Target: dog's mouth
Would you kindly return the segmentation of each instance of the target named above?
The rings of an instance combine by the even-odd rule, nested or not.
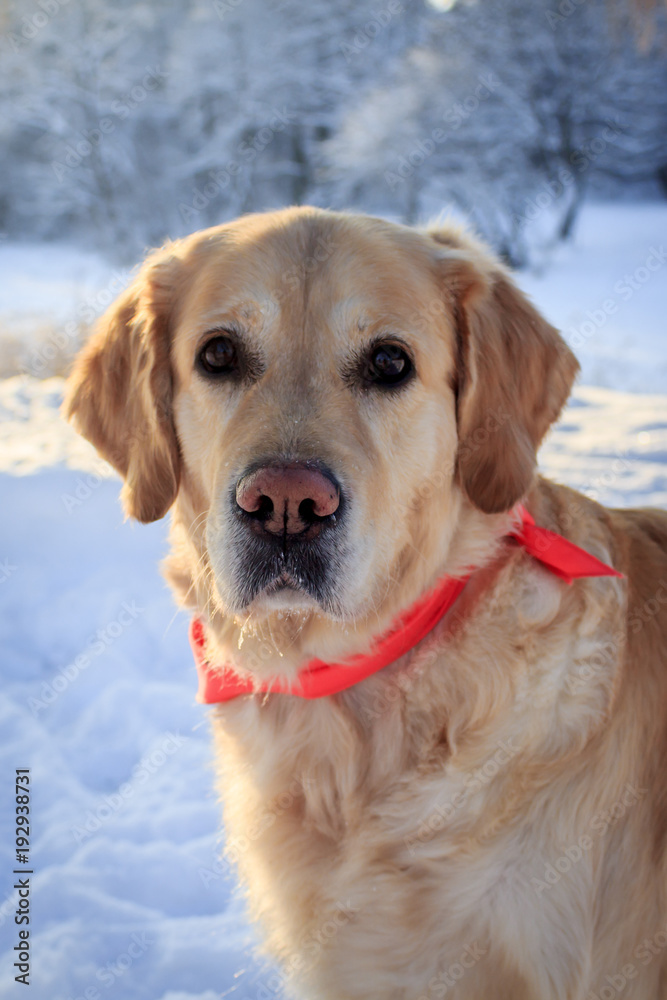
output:
[[[256,608],[268,611],[302,611],[306,609],[313,609],[321,606],[313,587],[308,585],[302,580],[295,579],[291,574],[284,572],[255,595],[253,601]]]
[[[223,565],[216,577],[225,584],[220,588],[223,601],[232,611],[239,613],[260,605],[264,610],[318,608],[328,614],[338,615],[340,611],[341,568],[345,560],[346,544],[336,524],[321,523],[316,539],[311,537],[309,531],[299,535],[268,537],[249,530],[242,518],[233,517],[225,540]]]
[[[264,596],[269,597],[279,594],[297,593],[306,594],[307,590],[302,584],[288,573],[284,572],[264,589]]]
[[[272,593],[283,589],[292,590],[297,590],[301,589],[300,584],[287,573],[283,573],[275,582],[265,589],[267,593]]]

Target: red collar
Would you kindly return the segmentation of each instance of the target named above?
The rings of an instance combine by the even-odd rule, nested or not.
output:
[[[205,626],[196,616],[190,625],[190,640],[199,676],[198,701],[208,704],[225,702],[246,694],[275,692],[286,693],[310,699],[336,694],[356,684],[390,664],[411,650],[429,634],[456,600],[469,578],[444,577],[434,588],[397,619],[396,624],[376,642],[369,653],[354,656],[340,663],[324,663],[316,659],[310,661],[302,669],[294,686],[281,681],[256,684],[253,680],[239,677],[230,665],[219,667],[211,666],[205,658]],[[538,526],[526,509],[520,506],[521,526],[510,534],[528,553],[569,584],[576,578],[585,577],[623,575],[556,533]]]

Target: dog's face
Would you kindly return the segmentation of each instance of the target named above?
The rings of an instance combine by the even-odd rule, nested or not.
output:
[[[174,417],[182,454],[207,512],[206,543],[216,587],[223,606],[237,612],[315,606],[333,616],[348,618],[374,595],[411,539],[409,523],[416,490],[452,461],[457,441],[454,389],[454,341],[434,271],[420,240],[384,227],[296,214],[288,227],[279,215],[245,220],[223,233],[213,252],[206,254],[185,291],[173,331]],[[443,336],[427,336],[433,322],[440,322]]]
[[[244,219],[191,237],[153,255],[87,346],[73,374],[67,406],[82,431],[125,477],[124,498],[129,514],[142,520],[156,520],[174,503],[208,575],[213,601],[223,612],[260,618],[276,611],[314,611],[336,620],[352,620],[381,604],[387,592],[410,574],[424,586],[444,566],[463,504],[490,514],[509,509],[529,488],[534,471],[536,447],[567,396],[577,365],[562,341],[521,296],[502,269],[475,244],[452,233],[420,233],[376,220],[308,209],[296,209]]]

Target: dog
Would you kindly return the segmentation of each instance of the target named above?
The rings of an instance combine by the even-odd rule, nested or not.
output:
[[[452,225],[418,230],[369,217],[301,207],[254,215],[177,240],[148,256],[135,279],[102,319],[74,366],[64,403],[66,415],[123,477],[123,507],[130,517],[149,523],[171,511],[171,550],[164,570],[181,604],[195,614],[200,666],[217,693],[211,713],[228,848],[285,990],[312,1000],[590,1000],[667,998],[667,513],[657,510],[610,510],[536,473],[536,450],[567,398],[579,366],[569,349],[485,246]],[[603,569],[571,579],[559,561],[573,557]],[[424,612],[453,580],[456,589],[424,626]],[[300,697],[313,678],[325,688]]]

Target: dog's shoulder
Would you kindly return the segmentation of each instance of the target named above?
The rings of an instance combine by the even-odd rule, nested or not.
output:
[[[608,512],[615,537],[623,548],[628,571],[635,587],[642,591],[662,582],[667,588],[667,511],[656,508],[638,508],[634,509],[615,509]]]
[[[630,589],[638,594],[646,592],[647,597],[663,583],[667,588],[667,511],[656,508],[608,508],[578,491],[539,476],[530,497],[530,508],[539,524],[556,532],[612,565],[627,577]]]

